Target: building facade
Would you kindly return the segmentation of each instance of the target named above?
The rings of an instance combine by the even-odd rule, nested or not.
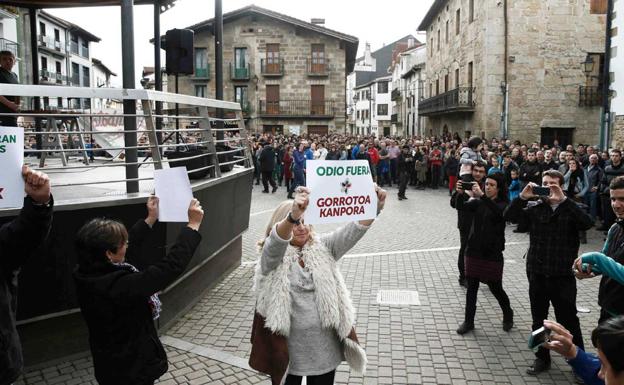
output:
[[[399,135],[400,133],[392,121],[393,110],[391,96],[393,77],[393,58],[401,52],[420,44],[412,35],[408,35],[371,53],[370,44],[366,44],[363,56],[358,58],[354,67],[354,71],[349,74],[347,81],[346,101],[350,115],[348,121],[348,133],[355,135],[369,135],[380,136]]]
[[[346,108],[345,104],[346,74],[352,71],[358,46],[358,38],[325,28],[322,19],[316,19],[309,23],[253,5],[223,15],[223,45],[224,99],[241,103],[248,130],[255,132],[327,134],[333,132],[346,133]],[[179,76],[179,93],[215,98],[214,65],[214,38],[211,19],[189,27],[194,33],[194,74],[189,76]],[[175,84],[174,76],[169,75],[168,84]]]
[[[502,136],[527,142],[551,143],[556,138],[561,143],[580,143],[597,144],[600,120],[600,69],[604,60],[605,16],[599,5],[600,0],[522,0],[514,1],[436,0],[417,29],[427,32],[427,59],[425,95],[419,102],[419,114],[426,117],[428,134],[458,133],[462,137],[477,135],[490,138]],[[590,57],[596,65],[586,73],[584,63]]]
[[[424,118],[418,118],[418,102],[424,86],[425,78],[424,72],[426,59],[426,46],[424,45],[408,47],[404,52],[397,52],[393,59],[392,68],[392,81],[391,100],[392,116],[391,114],[392,134],[400,136],[410,136],[423,135]]]
[[[18,18],[17,10],[12,7],[0,7],[0,51],[11,51],[16,57],[20,57],[20,47],[18,43],[17,18]],[[12,72],[14,72],[19,75],[20,71],[21,63],[17,62]]]

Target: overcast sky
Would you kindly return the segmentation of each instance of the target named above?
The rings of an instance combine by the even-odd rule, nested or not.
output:
[[[223,0],[223,13],[253,4],[306,21],[314,17],[325,18],[326,27],[360,38],[359,53],[363,51],[365,42],[370,42],[373,51],[410,33],[424,41],[423,35],[416,35],[416,29],[434,0],[385,0],[381,1],[365,0],[315,0],[311,1],[289,0]],[[121,73],[122,63],[121,52],[120,7],[88,7],[90,8],[50,9],[50,13],[79,25],[103,40],[92,45],[92,56],[101,60],[119,75],[114,82],[117,86],[122,84]],[[173,8],[161,15],[161,31],[163,35],[167,29],[187,27],[201,21],[214,17],[214,0],[178,0]],[[137,85],[140,79],[142,66],[153,66],[153,48],[149,41],[153,36],[153,6],[135,6],[135,56]]]

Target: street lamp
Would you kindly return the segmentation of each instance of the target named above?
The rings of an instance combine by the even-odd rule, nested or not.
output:
[[[589,78],[590,74],[593,72],[594,66],[594,61],[592,57],[588,54],[586,57],[585,61],[580,64],[583,64],[584,71],[587,77]]]

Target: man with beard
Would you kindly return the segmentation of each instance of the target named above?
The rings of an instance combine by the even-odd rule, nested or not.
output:
[[[458,227],[460,235],[460,248],[458,256],[458,268],[459,274],[458,281],[461,286],[467,287],[465,276],[464,254],[473,218],[473,213],[467,210],[460,209],[461,204],[457,204],[458,200],[467,201],[470,197],[465,192],[461,183],[465,183],[460,180],[457,183],[456,190],[452,196],[450,202],[451,206],[457,210],[458,218]],[[486,164],[482,161],[477,161],[477,163],[473,165],[472,172],[473,183],[478,183],[482,189],[484,188],[483,184],[484,178],[486,175]]]

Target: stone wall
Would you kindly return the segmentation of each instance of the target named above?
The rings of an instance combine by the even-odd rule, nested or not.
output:
[[[598,143],[599,107],[579,107],[579,85],[585,85],[585,75],[581,65],[588,52],[599,53],[604,51],[605,15],[590,15],[588,0],[516,0],[508,2],[508,58],[509,109],[508,122],[509,137],[523,141],[540,141],[541,127],[575,127],[573,142]],[[501,117],[504,101],[501,85],[504,81],[505,50],[504,27],[504,10],[502,1],[475,1],[474,20],[468,21],[468,0],[450,0],[426,31],[428,44],[425,95],[430,98],[430,83],[434,96],[436,79],[440,81],[440,93],[444,92],[444,75],[449,74],[449,90],[456,88],[455,69],[459,69],[459,86],[468,86],[468,63],[473,62],[473,79],[475,111],[468,114],[447,114],[426,119],[426,132],[441,133],[445,124],[452,133],[457,132],[462,136],[465,131],[471,131],[473,135],[500,136]],[[461,14],[460,33],[455,35],[455,24],[457,8]],[[449,42],[446,41],[446,24],[449,20]],[[439,29],[441,45],[438,51],[437,29]]]
[[[223,37],[224,100],[235,100],[235,86],[247,86],[248,98],[252,108],[247,128],[252,131],[262,131],[262,125],[284,125],[284,130],[288,130],[288,125],[301,125],[303,133],[308,125],[328,125],[329,132],[345,132],[346,128],[345,114],[346,66],[346,56],[340,40],[263,16],[247,16],[224,24]],[[325,85],[325,101],[333,101],[334,119],[268,119],[258,117],[259,100],[266,100],[266,87],[270,84],[280,84],[280,100],[311,100],[311,85]],[[214,98],[215,93],[214,68],[214,37],[208,30],[195,32],[195,48],[204,47],[208,49],[208,61],[211,67],[211,79],[207,81],[196,81],[189,77],[180,78],[180,93],[195,95],[195,85],[208,85],[208,98]],[[280,77],[264,77],[261,72],[261,60],[266,58],[266,44],[278,43],[280,47],[280,58],[284,60],[284,74]],[[329,64],[328,77],[311,77],[307,75],[307,61],[311,56],[311,44],[325,44],[325,57]],[[234,48],[247,47],[247,59],[251,66],[250,81],[234,81],[230,79],[230,65],[234,60]]]

